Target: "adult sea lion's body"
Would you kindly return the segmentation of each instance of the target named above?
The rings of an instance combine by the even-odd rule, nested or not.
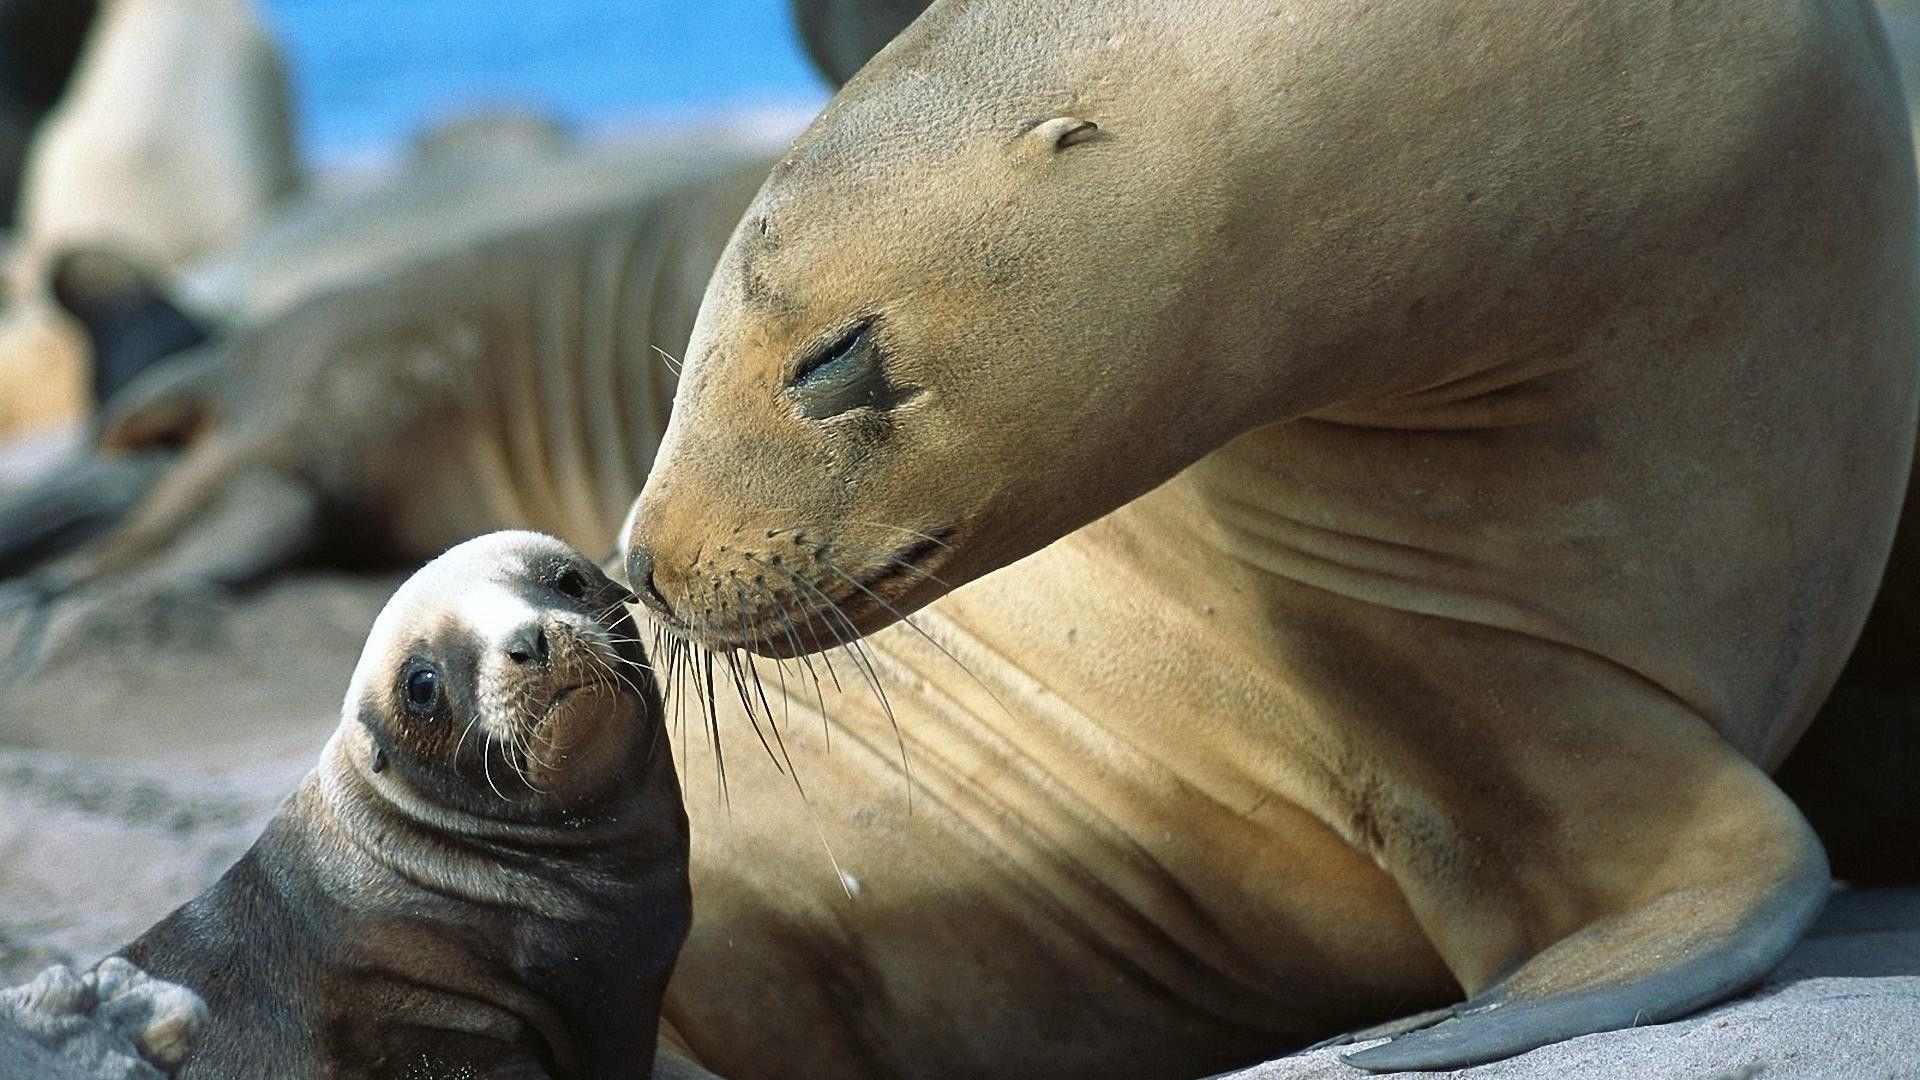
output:
[[[1913,452],[1917,406],[1913,163],[1893,69],[1868,4],[1434,3],[1420,5],[1105,3],[1042,9],[1024,0],[942,0],[855,77],[769,180],[715,273],[658,463],[635,510],[629,577],[669,624],[709,645],[785,656],[863,630],[891,706],[827,697],[836,749],[792,748],[819,827],[856,889],[813,875],[806,818],[772,813],[780,778],[740,753],[727,759],[732,812],[691,784],[699,918],[668,999],[668,1018],[702,1059],[724,1075],[1194,1075],[1357,1021],[1469,995],[1459,1018],[1355,1057],[1370,1068],[1472,1063],[1582,1032],[1676,1015],[1751,984],[1779,958],[1823,900],[1828,868],[1806,823],[1762,771],[1784,757],[1839,674],[1885,565]],[[898,752],[913,768],[914,811],[869,795]],[[918,618],[972,674],[891,621],[929,602]]]
[[[551,537],[501,532],[456,547],[408,580],[376,621],[346,697],[341,723],[318,764],[244,857],[208,890],[125,948],[126,958],[201,995],[211,1017],[179,1073],[182,1078],[511,1077],[599,1080],[649,1075],[659,999],[691,913],[686,878],[686,824],[663,731],[659,697],[616,586],[589,560]]]

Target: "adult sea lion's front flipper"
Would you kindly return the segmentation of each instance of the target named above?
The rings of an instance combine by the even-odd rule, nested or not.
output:
[[[1373,1070],[1470,1067],[1578,1036],[1682,1017],[1761,982],[1812,923],[1832,886],[1826,856],[1808,823],[1760,769],[1721,743],[1679,703],[1639,689],[1606,670],[1568,658],[1562,671],[1539,671],[1540,682],[1576,687],[1576,696],[1616,715],[1607,725],[1583,718],[1574,737],[1562,720],[1524,708],[1520,720],[1570,742],[1567,764],[1493,751],[1484,757],[1481,780],[1386,799],[1376,812],[1401,834],[1382,849],[1418,915],[1470,995],[1443,1020],[1345,1057],[1351,1066]],[[1515,717],[1489,711],[1468,719],[1443,692],[1434,692],[1434,724],[1462,740],[1476,727],[1494,741]],[[1485,831],[1503,818],[1518,835],[1484,843]],[[1598,699],[1593,688],[1613,684],[1617,701]],[[1445,799],[1446,821],[1424,817]]]
[[[1688,958],[1675,967],[1651,972],[1632,982],[1539,994],[1557,983],[1577,979],[1586,963],[1644,929],[1628,921],[1619,926],[1585,930],[1526,964],[1516,976],[1457,1006],[1446,1019],[1342,1058],[1347,1064],[1372,1071],[1462,1068],[1508,1057],[1581,1035],[1667,1021],[1720,1001],[1759,982],[1791,948],[1820,909],[1828,889],[1826,874],[1812,869],[1785,882],[1729,934],[1688,941]],[[1687,898],[1675,895],[1669,906],[1674,918],[1686,913]]]

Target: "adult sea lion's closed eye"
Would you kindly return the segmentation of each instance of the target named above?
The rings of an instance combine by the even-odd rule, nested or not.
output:
[[[883,411],[895,408],[918,395],[919,389],[896,384],[887,372],[885,351],[876,340],[873,321],[864,319],[827,345],[800,361],[787,390],[807,420],[826,420],[862,407]]]

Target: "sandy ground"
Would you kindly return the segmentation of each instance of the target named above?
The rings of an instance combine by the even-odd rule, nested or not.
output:
[[[315,758],[336,721],[344,688],[370,621],[396,581],[303,571],[247,595],[188,597],[101,612],[62,627],[49,662],[28,680],[0,676],[0,985],[22,981],[52,961],[92,962],[206,886],[236,857]],[[1485,1080],[1540,1077],[1825,1078],[1920,1078],[1920,889],[1838,895],[1815,932],[1767,987],[1751,998],[1681,1022],[1583,1038],[1457,1075]],[[1249,1080],[1311,1080],[1358,1076],[1328,1051],[1273,1063],[1238,1075]]]

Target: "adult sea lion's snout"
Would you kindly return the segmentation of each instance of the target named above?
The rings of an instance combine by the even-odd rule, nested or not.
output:
[[[863,522],[740,525],[721,530],[677,530],[670,521],[655,521],[638,512],[627,536],[626,569],[639,600],[675,631],[713,643],[743,646],[767,656],[788,657],[831,647],[886,625],[945,592],[940,574],[954,529],[934,523],[923,529]]]

